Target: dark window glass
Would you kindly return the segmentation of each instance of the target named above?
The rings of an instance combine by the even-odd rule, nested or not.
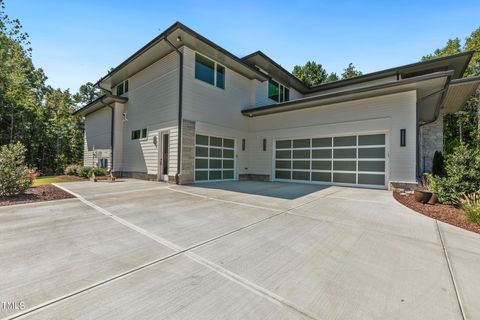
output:
[[[222,147],[222,138],[212,137],[210,137],[210,146]]]
[[[132,140],[140,139],[140,135],[141,133],[139,129],[137,130],[132,131]]]
[[[209,174],[209,180],[218,180],[222,179],[222,171],[210,171]]]
[[[121,84],[119,84],[116,88],[117,95],[122,95],[124,92],[124,86],[122,82]]]
[[[347,158],[356,158],[356,149],[334,149],[334,158],[338,159]]]
[[[275,178],[278,179],[291,179],[291,171],[276,171],[275,174]]]
[[[268,89],[268,97],[273,100],[278,102],[279,100],[279,84],[276,82],[272,80],[269,80]]]
[[[234,158],[234,151],[232,150],[227,149],[223,149],[223,158]]]
[[[310,169],[310,161],[293,161],[293,169]]]
[[[331,180],[331,173],[323,172],[312,172],[312,181],[321,181],[330,182]]]
[[[384,185],[385,183],[385,177],[382,173],[382,175],[376,174],[359,174],[358,177],[358,183],[360,184],[379,185]]]
[[[195,78],[200,80],[211,84],[214,85],[214,71],[215,65],[213,61],[202,56],[198,54],[196,54],[195,59]]]
[[[285,88],[285,97],[284,101],[289,101],[289,89],[287,88]]]
[[[332,150],[330,149],[319,149],[315,150],[312,150],[312,158],[326,159],[330,159],[332,155]]]
[[[223,146],[227,148],[234,148],[234,140],[230,139],[223,139]]]
[[[291,167],[291,161],[281,161],[277,160],[276,163],[276,168],[283,169],[290,169]]]
[[[233,169],[234,167],[234,161],[232,160],[223,160],[223,168],[226,169]]]
[[[297,171],[293,171],[292,174],[292,179],[295,180],[310,180],[310,174],[309,172]]]
[[[333,176],[333,182],[346,183],[356,183],[356,176],[355,174],[347,173],[334,173]]]
[[[219,88],[224,89],[225,87],[225,69],[224,67],[217,64],[217,73],[216,86]]]
[[[147,136],[147,130],[145,127],[143,130],[142,128],[141,137],[142,138],[146,138]]]
[[[331,147],[332,145],[332,139],[330,138],[314,138],[316,139],[312,139],[312,147]]]
[[[285,88],[285,87],[281,85],[280,88],[280,102],[284,102]]]
[[[312,161],[312,169],[315,170],[331,170],[331,161]]]
[[[382,160],[385,156],[385,148],[362,148],[357,150],[359,150],[359,158],[382,158]]]
[[[206,147],[196,147],[196,157],[208,157],[208,148]]]
[[[195,180],[197,181],[208,180],[208,171],[196,171],[195,174]]]
[[[210,148],[210,157],[221,158],[222,156],[222,149],[212,148]]]
[[[234,177],[234,171],[230,170],[226,170],[228,171],[223,171],[223,179],[233,179]]]
[[[291,151],[287,150],[280,150],[276,151],[276,158],[279,159],[287,159],[291,158]]]
[[[358,171],[381,172],[384,172],[385,170],[385,161],[359,161],[358,164]]]
[[[291,140],[278,140],[280,141],[276,141],[276,148],[279,149],[287,148],[291,148]]]
[[[206,159],[196,159],[195,162],[195,168],[200,169],[208,169],[208,160]]]
[[[355,146],[356,144],[356,136],[349,136],[345,137],[334,137],[334,146]]]
[[[199,145],[208,145],[208,136],[200,135],[196,135],[196,144]]]
[[[209,160],[209,168],[212,169],[221,169],[222,167],[222,160],[218,160],[213,159]]]
[[[300,139],[296,140],[293,140],[293,148],[309,148],[310,146],[310,139]]]
[[[124,83],[124,91],[126,94],[129,90],[129,82],[127,79]]]
[[[310,157],[310,150],[294,150],[293,153],[293,158],[298,159],[309,159]]]
[[[345,171],[356,171],[356,161],[334,161],[334,162],[333,166],[334,170]]]
[[[359,145],[384,145],[385,143],[385,135],[383,134],[378,134],[374,135],[369,135],[359,136]]]

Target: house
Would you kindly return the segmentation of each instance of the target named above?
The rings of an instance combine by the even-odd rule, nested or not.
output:
[[[309,87],[260,51],[240,58],[231,53],[182,24],[178,21],[99,80],[95,85],[109,92],[76,112],[85,117],[85,137],[84,166],[104,166],[119,176],[181,183],[247,179],[361,186],[386,189],[398,185],[416,185],[418,177],[425,171],[431,170],[434,152],[443,148],[442,115],[457,111],[480,85],[480,78],[461,78],[473,52],[468,52],[384,70],[349,79]]]

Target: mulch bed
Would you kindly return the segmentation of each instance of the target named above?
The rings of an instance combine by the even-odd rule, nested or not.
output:
[[[39,186],[30,188],[26,193],[22,195],[12,196],[0,196],[0,206],[5,206],[17,204],[28,203],[43,201],[57,200],[64,199],[73,198],[72,195],[58,188],[51,184],[46,184]]]
[[[432,205],[428,204],[423,204],[416,201],[413,194],[402,195],[397,192],[393,193],[395,199],[402,204],[415,211],[427,216],[452,225],[480,234],[480,225],[468,220],[462,212],[457,208],[449,205],[439,204]]]

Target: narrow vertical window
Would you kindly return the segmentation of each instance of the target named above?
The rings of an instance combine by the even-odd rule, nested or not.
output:
[[[216,69],[216,85],[218,88],[225,89],[225,68],[222,66],[217,64]]]
[[[124,84],[122,83],[120,84],[116,87],[116,91],[117,95],[122,95],[124,92]]]
[[[195,78],[197,79],[208,83],[214,85],[215,77],[215,72],[214,74],[215,67],[215,63],[211,60],[204,57],[202,55],[196,54],[195,59]]]
[[[127,79],[124,83],[124,93],[127,93],[129,90],[129,82]]]
[[[276,81],[272,80],[269,80],[268,87],[268,97],[273,100],[278,102],[279,100],[279,85]]]

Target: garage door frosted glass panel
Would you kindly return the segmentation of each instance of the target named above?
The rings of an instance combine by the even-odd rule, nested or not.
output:
[[[291,171],[276,171],[275,174],[275,178],[278,179],[289,179],[287,180],[291,179]]]
[[[334,137],[334,146],[338,147],[339,146],[356,146],[356,141],[357,137],[355,136],[347,136],[345,137]]]
[[[327,182],[331,182],[331,173],[329,172],[312,172],[312,181],[318,181]]]
[[[226,148],[232,148],[233,150],[234,146],[234,140],[230,139],[223,139],[223,146]]]
[[[385,183],[385,176],[382,174],[359,174],[358,177],[358,184],[377,185],[382,185],[382,187]]]
[[[331,147],[332,145],[332,138],[315,138],[317,139],[312,139],[312,147]]]
[[[222,140],[221,138],[211,137],[210,138],[210,146],[213,146],[222,147]]]
[[[376,134],[374,135],[367,135],[359,136],[359,144],[360,146],[369,145],[385,145],[385,135],[383,134]]]
[[[333,182],[343,183],[354,184],[356,183],[356,174],[344,173],[334,173],[333,176]]]
[[[212,148],[210,148],[210,157],[221,158],[222,156],[222,149]]]
[[[283,169],[290,169],[291,167],[291,161],[281,161],[277,160],[276,163],[276,168]]]
[[[297,140],[293,140],[293,148],[310,148],[310,139],[299,139]]]
[[[196,171],[195,174],[195,180],[197,181],[201,181],[208,180],[208,171]]]
[[[234,167],[234,161],[232,160],[223,160],[223,168],[226,169],[233,169]]]
[[[297,171],[293,171],[292,174],[292,179],[295,180],[310,180],[310,172]]]
[[[234,156],[234,150],[227,149],[223,149],[223,158],[233,158]]]
[[[378,172],[384,172],[385,170],[385,161],[359,161],[358,164],[358,171]]]
[[[221,180],[222,178],[222,171],[209,171],[209,180]]]
[[[293,158],[296,159],[309,159],[310,157],[310,150],[294,150],[293,153]]]
[[[291,148],[291,140],[279,140],[281,141],[276,141],[276,148],[279,149]]]
[[[279,151],[276,151],[276,158],[279,159],[290,159],[291,157],[291,151],[287,150],[283,150]]]
[[[196,147],[196,156],[199,157],[208,157],[208,148],[206,147]]]
[[[334,152],[334,157],[335,159],[350,158],[356,158],[356,149],[335,149]]]
[[[213,159],[209,161],[210,170],[211,169],[221,169],[222,167],[222,160],[213,160]]]
[[[233,179],[234,177],[234,171],[230,170],[226,171],[223,171],[223,179]]]
[[[196,144],[199,145],[208,145],[208,140],[209,142],[208,136],[198,135],[196,135]]]
[[[331,161],[312,161],[312,169],[315,170],[331,170]]]
[[[385,148],[362,148],[358,150],[359,152],[359,158],[377,158],[381,159],[385,158]]]
[[[333,169],[339,171],[356,171],[356,161],[334,161]]]
[[[196,159],[195,162],[195,167],[198,169],[208,169],[208,159]]]
[[[320,149],[316,150],[312,150],[312,158],[317,159],[330,159],[332,156],[332,150],[330,149]]]
[[[293,161],[293,169],[310,169],[310,161]]]

